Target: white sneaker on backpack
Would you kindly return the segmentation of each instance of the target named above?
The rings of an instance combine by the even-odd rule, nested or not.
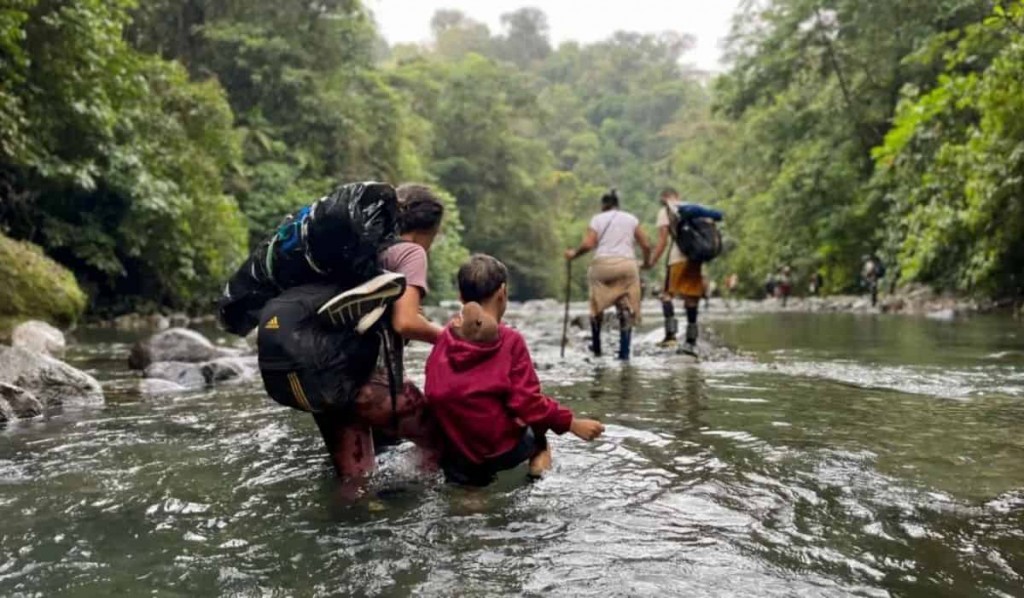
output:
[[[317,312],[326,322],[335,327],[354,327],[359,334],[364,333],[384,315],[388,306],[404,293],[406,286],[405,276],[396,273],[386,272],[362,284],[339,294],[324,303]]]

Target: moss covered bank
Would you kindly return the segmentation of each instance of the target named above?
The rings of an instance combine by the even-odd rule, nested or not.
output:
[[[13,240],[0,234],[0,338],[7,336],[14,324],[27,319],[41,319],[59,326],[67,326],[75,322],[82,314],[86,306],[87,299],[72,273],[44,255],[40,248],[32,244]]]

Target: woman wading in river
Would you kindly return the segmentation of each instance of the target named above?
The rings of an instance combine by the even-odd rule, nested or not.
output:
[[[436,463],[440,447],[439,429],[426,408],[426,400],[421,390],[408,380],[399,388],[393,405],[386,371],[382,367],[359,392],[351,414],[339,415],[328,412],[313,414],[337,472],[341,478],[360,479],[373,470],[375,465],[374,434],[379,438],[392,435],[412,441],[424,452],[425,461]],[[404,185],[398,188],[400,240],[380,253],[380,263],[384,270],[405,276],[406,288],[391,309],[391,329],[398,338],[394,344],[401,360],[401,347],[405,341],[418,341],[434,344],[442,331],[441,327],[427,320],[421,313],[421,302],[427,294],[428,252],[440,229],[444,208],[430,189],[421,185]]]
[[[565,250],[565,258],[570,261],[593,250],[595,255],[588,271],[589,294],[592,338],[591,348],[595,356],[601,356],[601,333],[604,311],[613,306],[617,309],[620,326],[619,360],[628,360],[630,356],[631,333],[634,325],[639,323],[641,312],[641,285],[635,247],[638,243],[643,253],[643,264],[649,261],[651,250],[648,240],[635,216],[619,209],[619,199],[614,188],[601,198],[601,212],[592,218],[583,240],[578,248]]]

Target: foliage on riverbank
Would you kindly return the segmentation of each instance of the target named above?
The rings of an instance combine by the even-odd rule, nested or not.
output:
[[[243,222],[234,198],[226,194],[223,182],[239,152],[231,112],[220,86],[211,81],[192,82],[181,65],[133,50],[121,37],[130,19],[128,2],[104,0],[17,0],[0,15],[0,43],[5,59],[0,61],[0,180],[0,224],[9,234],[42,245],[50,255],[73,270],[100,302],[117,305],[127,297],[144,297],[162,304],[187,305],[209,296],[244,252]]]
[[[40,319],[62,326],[67,326],[75,322],[84,312],[87,298],[76,282],[74,275],[66,269],[45,256],[39,247],[0,235],[0,292],[0,336],[5,336],[14,325],[29,319]]]
[[[728,48],[731,68],[711,85],[684,63],[690,37],[620,33],[598,43],[551,45],[544,13],[532,8],[507,14],[498,33],[454,10],[436,13],[429,44],[389,46],[379,38],[370,12],[360,0],[226,2],[222,0],[12,0],[0,13],[0,232],[35,243],[74,272],[100,309],[116,312],[149,304],[204,310],[250,243],[265,236],[282,217],[343,181],[374,179],[431,183],[449,198],[449,225],[432,259],[431,280],[438,298],[453,296],[453,271],[469,250],[493,253],[510,265],[512,295],[521,298],[560,294],[565,275],[559,248],[577,244],[604,188],[618,186],[626,208],[637,213],[651,233],[660,188],[673,184],[690,200],[724,207],[730,252],[711,268],[717,278],[735,270],[749,293],[779,264],[793,264],[798,278],[821,269],[829,291],[855,290],[862,255],[878,251],[890,266],[890,277],[963,293],[1002,295],[1020,293],[1024,268],[1024,158],[1021,2],[981,0],[773,0],[744,6]]]
[[[708,115],[714,125],[697,130],[677,153],[678,170],[702,175],[721,189],[732,235],[740,244],[719,268],[745,273],[748,292],[780,264],[792,264],[801,276],[820,269],[831,292],[854,289],[863,255],[878,253],[889,266],[889,277],[961,293],[992,296],[1021,295],[1024,285],[1024,185],[1024,100],[1020,77],[1024,64],[1024,9],[1020,0],[914,0],[896,3],[886,0],[772,0],[736,19],[729,50],[734,67],[715,84],[716,110]]]

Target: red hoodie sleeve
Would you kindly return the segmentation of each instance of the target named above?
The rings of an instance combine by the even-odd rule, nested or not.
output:
[[[530,426],[542,426],[562,435],[569,430],[573,417],[573,413],[542,393],[539,380],[535,371],[529,351],[524,340],[517,332],[513,332],[511,347],[511,368],[510,372],[511,392],[508,406],[517,417]]]

